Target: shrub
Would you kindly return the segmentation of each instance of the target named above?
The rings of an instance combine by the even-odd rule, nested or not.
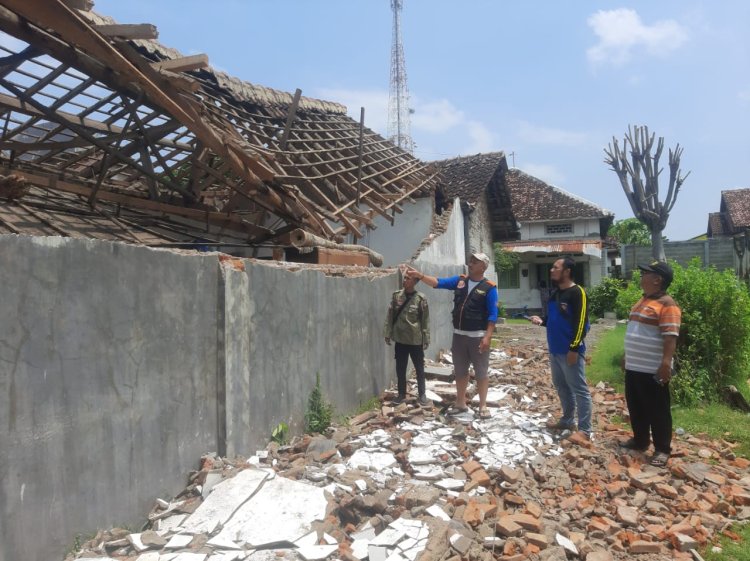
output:
[[[333,408],[325,399],[322,392],[320,384],[320,375],[316,372],[316,384],[309,397],[307,410],[305,414],[306,432],[321,433],[327,429],[331,424],[333,412]]]
[[[631,309],[635,303],[639,300],[642,295],[642,291],[640,288],[640,275],[639,271],[633,271],[631,282],[626,282],[623,287],[619,292],[616,298],[615,307],[615,311],[618,318],[628,318]]]
[[[682,325],[675,359],[676,375],[670,386],[676,402],[689,405],[702,401],[717,401],[723,388],[730,384],[742,387],[750,364],[750,295],[745,284],[738,280],[730,269],[720,272],[713,268],[703,269],[697,257],[685,268],[673,263],[674,279],[668,291],[682,309]],[[641,296],[639,272],[634,272],[632,281],[618,293],[616,310],[618,315],[627,314],[632,306]]]
[[[507,312],[505,307],[504,304],[500,301],[498,301],[498,306],[497,304],[498,310],[498,317],[506,317]]]
[[[617,297],[624,284],[623,280],[610,277],[606,277],[596,286],[587,291],[589,309],[589,313],[597,317],[602,317],[605,311],[615,311]]]
[[[750,296],[746,285],[737,279],[733,271],[727,270],[720,272],[713,268],[703,269],[699,259],[694,258],[686,268],[674,266],[675,276],[670,292],[683,310],[683,321],[677,355],[678,375],[673,389],[677,402],[692,403],[699,401],[717,401],[722,389],[730,383],[742,388],[750,363]]]
[[[288,432],[289,428],[287,424],[281,421],[273,430],[271,436],[271,440],[279,445],[283,445],[287,443]]]

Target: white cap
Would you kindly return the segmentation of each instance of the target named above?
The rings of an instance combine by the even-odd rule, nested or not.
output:
[[[490,259],[485,253],[479,252],[475,253],[472,253],[471,257],[473,257],[479,261],[484,262],[485,266],[489,266],[490,262]]]

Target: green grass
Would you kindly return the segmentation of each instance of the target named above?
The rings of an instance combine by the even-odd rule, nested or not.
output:
[[[731,531],[737,533],[741,538],[740,542],[736,542],[727,537],[721,539],[719,544],[722,549],[722,553],[714,553],[710,551],[711,547],[710,545],[701,553],[706,561],[750,561],[750,524],[746,524],[742,526],[737,525],[731,528]]]
[[[595,385],[601,381],[608,383],[620,393],[624,392],[624,375],[622,370],[621,361],[624,355],[624,337],[626,329],[625,325],[618,324],[615,328],[602,333],[596,343],[594,351],[591,356],[591,363],[586,370],[590,384]]]
[[[688,433],[697,434],[704,433],[714,439],[722,439],[739,444],[734,450],[736,455],[750,458],[750,416],[719,403],[693,406],[673,406],[673,426],[684,428]],[[620,393],[624,393],[624,377],[621,366],[621,360],[624,354],[624,345],[625,325],[618,325],[615,329],[602,333],[593,350],[591,363],[587,368],[587,377],[591,385],[595,385],[601,380],[613,386]]]
[[[370,399],[360,403],[360,404],[353,416],[355,416],[371,410],[379,409],[381,404],[378,396],[374,396],[370,398]]]
[[[686,407],[679,406],[673,407],[673,424],[674,428],[683,427],[687,432],[695,434],[704,433],[715,439],[721,438],[730,442],[737,443],[734,453],[739,456],[750,458],[750,415],[732,409],[722,404],[709,404],[700,406]]]
[[[505,318],[504,324],[507,325],[532,325],[530,321],[525,319],[519,318]]]

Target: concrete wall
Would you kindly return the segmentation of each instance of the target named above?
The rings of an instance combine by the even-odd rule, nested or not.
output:
[[[377,229],[368,231],[366,239],[366,246],[382,254],[384,258],[384,266],[395,266],[409,261],[415,250],[429,233],[434,209],[434,201],[432,197],[417,199],[413,205],[405,201],[401,208],[404,212],[395,214],[393,225],[378,214],[374,220]]]
[[[460,207],[460,200],[456,198],[453,205],[446,229],[443,233],[435,237],[418,255],[413,264],[419,270],[432,276],[441,277],[455,276],[466,272],[464,233],[464,217]],[[441,349],[450,349],[453,329],[452,322],[453,292],[445,290],[437,290],[420,283],[416,288],[426,295],[430,309],[431,346],[426,351],[426,358],[436,358]]]
[[[171,497],[184,487],[185,476],[206,452],[247,456],[266,444],[273,428],[282,421],[300,433],[307,401],[319,371],[324,394],[339,413],[350,411],[385,388],[395,377],[392,349],[382,342],[382,326],[391,292],[398,287],[398,271],[331,267],[324,270],[292,264],[277,266],[251,260],[220,261],[216,254],[185,254],[89,240],[0,236],[0,281],[5,289],[0,308],[4,320],[0,326],[0,422],[4,428],[0,433],[0,561],[23,559],[60,559],[78,534],[89,535],[98,529],[123,525],[140,526],[155,497]]]
[[[698,257],[704,266],[713,265],[719,270],[730,269],[738,270],[739,262],[733,248],[733,242],[731,238],[714,238],[706,240],[666,242],[664,244],[666,258],[675,260],[684,267],[691,259]],[[628,278],[633,270],[640,263],[646,263],[652,260],[651,246],[621,245],[622,273],[624,277]]]
[[[523,222],[521,228],[521,240],[532,240],[547,239],[551,240],[558,239],[569,239],[573,237],[594,237],[599,238],[601,227],[599,218],[583,219],[539,222]],[[546,225],[561,224],[564,223],[573,223],[573,233],[549,234],[546,231]]]
[[[217,450],[216,382],[218,270],[215,257],[182,255],[105,242],[66,239],[0,236],[0,285],[4,288],[0,306],[0,413],[0,561],[27,559],[60,559],[76,534],[136,522],[150,509],[156,496],[172,496],[184,487],[184,476],[205,451]]]
[[[472,252],[485,252],[494,262],[494,253],[491,226],[491,218],[488,209],[488,204],[484,196],[477,204],[473,212],[469,215],[468,224],[468,231],[469,247]],[[485,274],[486,277],[496,283],[497,281],[497,276],[495,268],[491,264]]]
[[[417,257],[417,261],[428,266],[432,264],[463,267],[466,263],[464,236],[464,216],[460,209],[460,199],[455,197],[445,231],[431,240],[429,244],[420,251]]]
[[[382,337],[382,328],[391,294],[399,285],[396,271],[364,271],[358,276],[330,276],[319,270],[293,267],[297,270],[247,260],[245,273],[225,268],[227,295],[227,338],[232,341],[232,356],[227,355],[227,415],[228,453],[247,454],[266,444],[273,428],[281,422],[288,423],[294,434],[302,432],[307,401],[319,373],[323,392],[339,412],[349,412],[384,390],[395,377],[395,365],[391,347],[386,346]]]
[[[171,497],[184,487],[185,476],[206,452],[247,456],[266,444],[274,427],[283,421],[298,433],[317,372],[325,395],[338,412],[348,412],[384,389],[395,377],[394,350],[383,343],[382,328],[391,293],[399,287],[398,270],[306,266],[237,259],[220,262],[218,254],[191,254],[91,240],[0,236],[0,281],[5,290],[0,306],[0,394],[4,402],[0,409],[0,511],[0,561],[60,558],[78,534],[90,535],[100,528],[124,525],[140,526],[155,497]],[[459,211],[449,221],[448,230],[423,251],[414,265],[430,274],[448,276],[463,272],[463,220]],[[430,300],[433,343],[426,356],[450,346],[452,293],[420,286]]]

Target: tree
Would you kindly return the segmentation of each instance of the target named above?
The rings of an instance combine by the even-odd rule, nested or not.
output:
[[[519,255],[514,252],[506,250],[500,243],[494,243],[494,260],[496,271],[501,272],[512,269],[519,263]]]
[[[621,220],[615,221],[608,230],[607,235],[617,240],[618,244],[629,245],[637,245],[648,246],[651,242],[651,234],[649,228],[642,222],[635,218],[629,218]]]
[[[679,166],[683,150],[678,143],[674,150],[669,149],[669,168],[670,172],[668,189],[663,201],[660,201],[659,184],[659,175],[663,170],[659,168],[659,162],[664,146],[664,137],[659,137],[655,152],[652,156],[655,134],[649,134],[648,127],[642,126],[629,126],[622,143],[621,149],[616,137],[604,150],[606,157],[604,161],[617,175],[636,219],[646,225],[650,232],[653,258],[661,260],[665,260],[662,232],[665,228],[671,211],[674,206],[681,187],[690,172],[683,176]]]

